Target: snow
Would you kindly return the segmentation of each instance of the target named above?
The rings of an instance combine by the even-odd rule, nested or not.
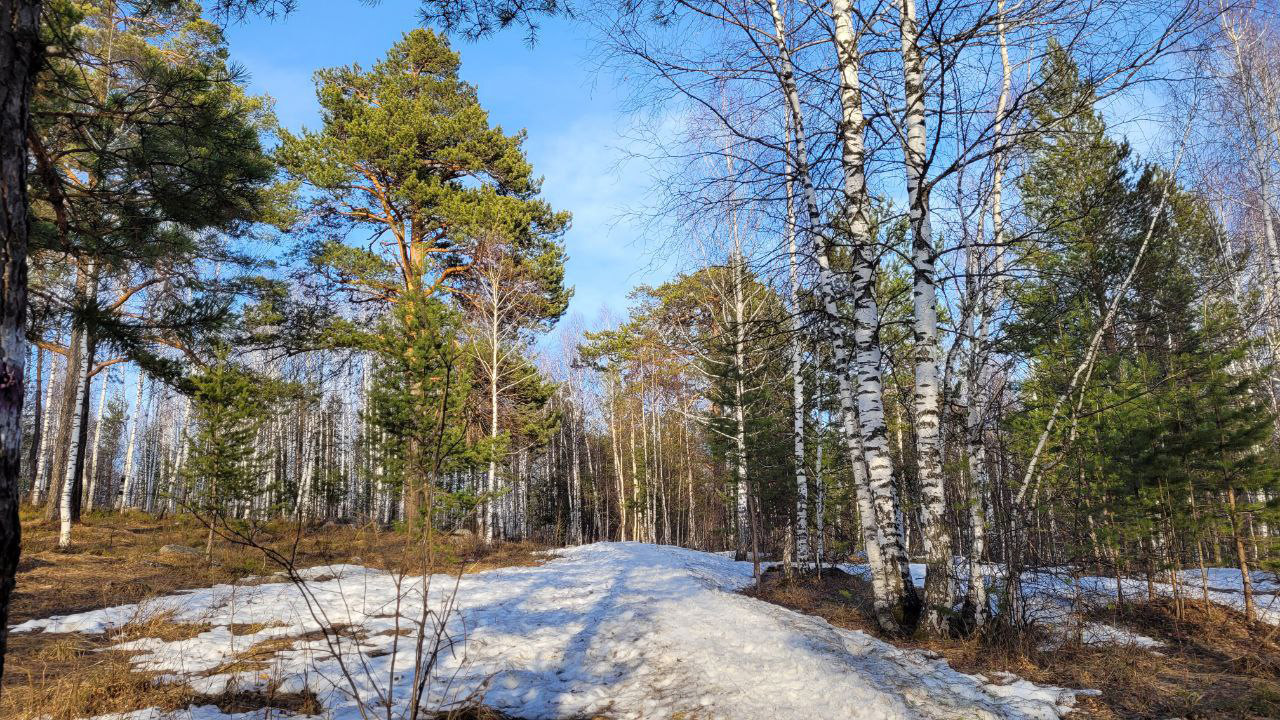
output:
[[[94,720],[263,720],[262,712],[223,713],[216,706],[204,705],[184,709],[179,711],[165,711],[155,708],[150,708],[124,713],[116,713],[100,716]],[[322,720],[320,717],[294,714],[281,711],[273,711],[271,717],[280,720]]]
[[[1055,644],[1079,634],[1081,642],[1092,645],[1129,645],[1149,649],[1162,647],[1159,641],[1132,631],[1101,622],[1083,622],[1072,610],[1077,607],[1104,607],[1116,600],[1116,581],[1114,577],[1082,576],[1073,580],[1069,569],[1048,569],[1024,572],[1021,578],[1026,616],[1032,621],[1056,630],[1059,637]],[[1205,570],[1210,601],[1243,612],[1244,598],[1241,574],[1236,568],[1211,567]],[[1254,571],[1249,575],[1253,586],[1255,612],[1261,621],[1280,625],[1280,582],[1273,573]],[[1182,596],[1198,601],[1203,596],[1200,569],[1180,571],[1178,581]],[[1004,567],[997,565],[986,565],[984,571],[993,613],[999,600],[993,586],[1004,575]],[[1122,588],[1126,598],[1147,598],[1148,588],[1146,578],[1123,578]],[[968,581],[968,561],[958,556],[955,560],[955,571],[962,593]],[[923,588],[927,565],[911,562],[910,567],[913,583]],[[839,564],[845,572],[870,579],[868,564]],[[1154,582],[1155,593],[1168,597],[1173,596],[1173,587],[1167,582]]]
[[[1245,599],[1239,570],[1228,568],[1207,568],[1206,573],[1209,589],[1209,599],[1215,603],[1243,612]],[[1044,571],[1024,574],[1022,581],[1027,595],[1044,599],[1055,598],[1060,602],[1069,601],[1076,593],[1070,575],[1064,572]],[[1280,587],[1270,573],[1252,572],[1251,579],[1253,586],[1255,606],[1259,620],[1280,625]],[[1109,604],[1116,599],[1116,579],[1112,577],[1083,576],[1079,578],[1078,591],[1082,599],[1097,604]],[[1201,572],[1197,569],[1179,572],[1178,580],[1182,596],[1196,601],[1202,597]],[[1146,578],[1123,578],[1122,588],[1126,598],[1146,598],[1148,590]],[[1155,591],[1162,596],[1172,597],[1173,589],[1169,582],[1154,582]],[[1047,606],[1044,612],[1053,612]]]
[[[449,615],[448,630],[458,644],[444,648],[427,694],[431,706],[445,707],[474,698],[523,718],[670,718],[674,716],[768,720],[795,718],[1058,718],[1068,712],[1079,691],[1041,686],[1007,675],[993,681],[955,671],[943,661],[922,652],[899,649],[863,633],[836,628],[822,620],[736,593],[751,581],[751,566],[721,555],[638,543],[602,543],[566,549],[543,566],[501,569],[464,576],[457,583],[456,612]],[[138,666],[208,693],[278,683],[282,691],[309,689],[316,692],[330,720],[359,718],[357,701],[371,702],[393,686],[393,703],[402,709],[412,680],[413,640],[394,634],[421,611],[421,580],[409,578],[399,585],[389,573],[350,564],[309,570],[315,612],[331,624],[351,624],[336,656],[314,632],[320,628],[297,587],[288,583],[213,587],[158,599],[144,607],[124,606],[22,623],[13,632],[101,632],[150,613],[172,611],[176,621],[209,622],[212,628],[191,639],[171,641],[144,638],[126,643]],[[218,668],[258,641],[299,637],[269,660],[269,668],[222,672]],[[454,578],[429,577],[430,608],[439,609],[453,593]],[[249,720],[202,706],[177,715],[192,720]],[[232,623],[268,623],[259,632],[235,637],[229,629]],[[112,720],[161,720],[154,712],[112,716]],[[358,701],[341,675],[338,656],[350,670]]]
[[[1081,639],[1084,644],[1091,645],[1129,645],[1141,648],[1151,649],[1161,647],[1161,642],[1132,631],[1104,623],[1094,622],[1084,623],[1081,629]]]

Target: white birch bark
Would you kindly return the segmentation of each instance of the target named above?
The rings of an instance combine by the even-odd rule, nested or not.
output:
[[[176,511],[178,502],[181,495],[181,474],[187,455],[187,445],[185,431],[188,409],[184,402],[178,413],[178,421],[174,430],[174,444],[173,459],[167,484],[167,504],[171,512]]]
[[[106,403],[110,382],[109,370],[102,370],[103,377],[96,414],[90,459],[86,472],[88,484],[88,492],[86,500],[86,508],[91,511],[95,508],[97,491],[97,480],[99,472],[99,464],[101,440],[101,431]]]
[[[498,374],[498,334],[499,312],[497,307],[499,294],[497,287],[491,289],[493,306],[490,318],[490,354],[488,371],[489,379],[490,420],[489,437],[495,448],[498,435]],[[484,541],[491,544],[495,539],[493,497],[497,490],[497,458],[492,456],[488,464],[486,489],[487,495],[484,506]]]
[[[51,460],[46,456],[51,448],[50,435],[53,429],[52,418],[55,414],[52,408],[54,380],[56,373],[58,353],[51,353],[50,357],[48,379],[45,386],[44,407],[39,447],[36,457],[37,464],[34,472],[35,484],[33,491],[33,505],[40,505],[49,487],[51,471],[49,467]]]
[[[577,545],[582,543],[581,481],[580,476],[580,433],[578,432],[580,419],[576,417],[575,410],[571,404],[569,420],[570,424],[569,431],[571,448],[570,455],[571,465],[570,512],[570,543]]]
[[[683,431],[685,446],[687,481],[688,523],[686,541],[691,547],[700,548],[698,540],[696,517],[697,506],[695,501],[694,480],[694,475],[689,427],[685,423]]]
[[[81,331],[79,354],[81,361],[75,373],[77,383],[75,404],[71,421],[71,446],[68,450],[60,499],[60,527],[58,548],[68,548],[71,544],[72,517],[75,487],[75,472],[79,451],[79,444],[75,439],[79,434],[80,425],[84,420],[81,410],[84,396],[87,391],[88,369],[91,361],[88,350],[88,331]]]
[[[139,367],[137,372],[138,378],[134,407],[127,443],[123,472],[123,484],[121,500],[122,507],[134,507],[136,503],[136,481],[134,477],[134,459],[137,434],[142,418],[141,413],[145,375]]]
[[[616,484],[616,497],[619,514],[619,541],[627,541],[627,520],[625,486],[625,480],[622,464],[620,443],[618,436],[618,423],[614,376],[611,372],[608,376],[606,392],[609,405],[608,420]]]
[[[1266,131],[1259,126],[1260,119],[1265,113],[1259,112],[1260,101],[1255,95],[1257,89],[1251,66],[1247,61],[1246,42],[1242,31],[1231,18],[1230,14],[1220,1],[1220,23],[1231,44],[1233,64],[1238,80],[1238,94],[1243,106],[1243,126],[1248,132],[1248,143],[1252,149],[1250,160],[1257,185],[1259,210],[1262,216],[1264,248],[1273,287],[1280,282],[1280,247],[1275,232],[1271,191],[1272,169],[1265,150],[1273,144],[1268,140]],[[1278,309],[1273,305],[1270,309],[1273,313]]]
[[[802,356],[803,328],[800,304],[800,287],[796,237],[793,182],[788,167],[788,176],[786,180],[786,231],[788,240],[789,280],[789,295],[791,310],[790,344],[793,405],[793,460],[795,467],[796,501],[795,517],[795,560],[799,566],[804,567],[810,562],[810,542],[808,524],[808,481],[805,468],[806,457],[805,446],[805,399]],[[775,14],[775,26],[781,14]],[[776,0],[771,1],[776,7]]]
[[[823,476],[823,443],[819,441],[815,449],[815,470],[814,474],[815,492],[815,540],[814,544],[815,564],[820,573],[825,557],[825,501],[826,497],[825,482]]]
[[[842,113],[842,155],[848,205],[851,212],[850,231],[857,243],[855,276],[859,279],[857,306],[858,392],[855,400],[850,358],[839,318],[837,296],[813,182],[809,172],[803,116],[780,11],[775,1],[771,3],[779,61],[776,72],[788,110],[795,142],[795,173],[801,187],[813,252],[818,268],[817,289],[831,337],[833,359],[837,372],[842,431],[850,454],[864,546],[872,576],[873,604],[878,623],[889,633],[902,629],[895,611],[902,609],[908,591],[914,595],[914,588],[902,578],[907,570],[901,535],[896,526],[891,464],[884,449],[883,415],[879,365],[878,312],[870,284],[874,279],[874,267],[869,267],[862,141],[863,124],[860,92],[859,59],[848,0],[832,0],[835,22],[835,42],[840,66]]]
[[[734,333],[734,400],[735,438],[736,515],[737,519],[736,552],[739,560],[747,557],[750,526],[748,514],[748,496],[747,457],[744,398],[745,392],[745,304],[742,285],[743,277],[742,269],[743,259],[737,242],[738,236],[734,229],[735,246],[731,262],[734,268],[733,291]]]
[[[868,205],[865,174],[864,123],[860,76],[861,58],[849,0],[832,0],[835,43],[840,75],[842,164],[849,233],[853,242],[856,368],[858,378],[857,411],[859,437],[866,470],[866,507],[871,512],[863,515],[863,524],[872,526],[877,559],[868,546],[868,560],[872,563],[873,585],[879,623],[892,633],[900,629],[895,610],[911,611],[918,601],[911,581],[904,543],[897,517],[899,504],[894,483],[894,470],[888,448],[884,411],[879,336],[879,310],[874,296],[875,260],[867,213]],[[852,431],[851,391],[845,372],[841,372],[841,402],[848,432]],[[849,367],[840,332],[836,332],[833,345],[837,368]],[[825,249],[819,255],[819,266],[826,265]],[[898,611],[899,617],[911,614]]]
[[[905,103],[903,145],[909,208],[913,273],[913,327],[915,354],[914,396],[916,452],[921,499],[923,537],[928,567],[922,620],[927,630],[934,634],[941,633],[954,603],[951,538],[945,519],[945,491],[942,467],[939,354],[937,322],[936,258],[931,229],[931,215],[926,177],[926,132],[923,67],[915,0],[898,0]]]
[[[1004,230],[1002,192],[1005,159],[1003,130],[1011,89],[1012,74],[1007,45],[1004,17],[1004,0],[998,0],[997,32],[1002,68],[1002,84],[995,114],[993,131],[996,151],[993,157],[993,182],[991,198],[992,233],[996,275],[991,282],[985,282],[985,258],[971,247],[969,283],[977,283],[974,303],[976,314],[972,343],[971,367],[965,381],[967,413],[967,460],[969,472],[968,516],[971,538],[968,561],[969,579],[965,601],[970,625],[976,630],[988,621],[989,607],[985,582],[983,559],[986,549],[986,517],[985,504],[989,482],[986,466],[987,451],[985,426],[988,403],[984,380],[987,361],[987,336],[990,311],[1000,302],[1003,283]]]

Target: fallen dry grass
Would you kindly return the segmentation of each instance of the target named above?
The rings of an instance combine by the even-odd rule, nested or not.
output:
[[[200,555],[160,554],[160,546],[174,544],[203,549],[208,530],[189,516],[158,519],[141,513],[89,514],[74,528],[74,546],[67,552],[56,548],[57,527],[45,525],[35,508],[23,509],[23,550],[10,617],[10,623],[144,601],[177,591],[239,581],[251,575],[268,576],[279,570],[259,550],[222,541],[215,542],[212,564]],[[172,709],[208,703],[229,711],[276,708],[305,713],[319,710],[312,695],[270,692],[231,692],[216,696],[197,695],[187,687],[155,682],[154,674],[138,671],[130,664],[131,654],[110,646],[146,636],[171,641],[193,637],[211,627],[202,623],[175,622],[171,614],[144,614],[115,631],[103,635],[38,633],[10,635],[0,703],[0,718],[7,720],[67,720],[149,707]],[[296,567],[348,562],[411,573],[430,567],[434,572],[475,572],[509,566],[532,566],[547,561],[540,545],[519,542],[489,547],[468,536],[442,537],[428,558],[421,544],[404,534],[366,526],[333,525],[298,529],[287,522],[264,527],[257,538],[261,543],[295,558]],[[307,637],[282,637],[254,644],[219,672],[235,669],[268,670],[270,657]],[[261,624],[240,624],[230,627],[234,635],[249,635],[267,627]],[[503,716],[475,714],[476,719]]]
[[[203,549],[208,530],[189,515],[158,519],[142,513],[89,514],[74,528],[72,549],[64,551],[57,549],[57,526],[46,525],[35,508],[23,509],[23,552],[10,614],[10,623],[141,601],[180,590],[234,582],[251,575],[268,576],[279,570],[261,551],[222,540],[215,541],[212,565],[198,555],[160,554],[161,546],[173,544]],[[334,525],[299,528],[285,521],[264,526],[256,538],[262,544],[293,558],[297,567],[350,562],[383,569],[414,573],[429,568],[436,572],[478,572],[502,567],[539,565],[547,560],[543,546],[525,542],[488,546],[467,535],[441,537],[429,559],[423,551],[423,544],[405,534],[365,525]]]
[[[1280,634],[1275,626],[1245,622],[1241,613],[1222,607],[1187,603],[1182,618],[1176,617],[1172,601],[1165,600],[1149,603],[1131,603],[1118,610],[1113,607],[1093,613],[1089,618],[1129,629],[1162,642],[1157,652],[1129,645],[1085,645],[1070,643],[1054,647],[1043,634],[995,632],[979,638],[929,640],[885,638],[899,645],[929,650],[942,655],[955,669],[972,673],[1010,672],[1042,684],[1101,690],[1101,696],[1080,698],[1076,707],[1080,717],[1101,720],[1159,719],[1166,718],[1254,720],[1280,717]],[[802,612],[820,616],[837,626],[881,636],[870,614],[870,590],[868,582],[839,571],[829,571],[821,578],[784,578],[770,572],[760,588],[749,588],[745,594]]]
[[[216,695],[200,694],[183,685],[159,682],[155,673],[139,671],[132,664],[133,653],[112,647],[128,640],[150,637],[173,641],[192,637],[208,629],[208,625],[173,621],[168,613],[138,618],[113,632],[102,634],[19,634],[9,637],[4,693],[0,697],[0,716],[9,720],[69,720],[152,707],[171,711],[195,705],[214,705],[225,711],[238,712],[271,708],[307,713],[320,711],[312,693],[283,693],[275,690],[231,691]]]

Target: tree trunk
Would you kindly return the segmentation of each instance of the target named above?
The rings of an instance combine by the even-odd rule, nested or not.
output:
[[[986,511],[984,505],[989,484],[986,461],[986,398],[982,381],[987,361],[988,318],[992,309],[1001,299],[1004,246],[1002,188],[1004,167],[1003,130],[1006,111],[1011,92],[1011,72],[1003,20],[1004,0],[998,0],[997,32],[1002,66],[1002,87],[995,113],[994,128],[996,150],[993,160],[993,185],[991,195],[992,230],[996,275],[991,288],[985,280],[986,262],[980,249],[970,248],[970,269],[966,282],[976,285],[973,304],[977,315],[972,343],[970,373],[966,380],[968,411],[967,423],[968,457],[970,484],[968,501],[971,542],[969,557],[969,582],[965,602],[965,621],[973,629],[981,627],[988,620],[989,608],[982,563],[986,548]]]
[[[47,523],[58,519],[66,464],[74,442],[74,425],[79,411],[79,386],[83,376],[85,330],[82,325],[73,321],[62,380],[58,411],[57,433],[52,438],[52,451],[50,461],[50,482],[46,498],[45,519]]]
[[[20,554],[19,485],[26,340],[28,211],[26,171],[27,167],[26,141],[29,125],[29,103],[40,56],[39,25],[41,2],[37,0],[7,0],[0,4],[0,229],[3,233],[3,246],[0,250],[0,425],[0,676],[7,642],[9,605]]]
[[[83,407],[83,402],[87,395],[88,372],[92,359],[87,331],[81,329],[78,356],[82,359],[73,369],[75,380],[74,416],[68,426],[68,438],[70,445],[64,465],[64,470],[59,497],[60,533],[58,543],[59,548],[68,548],[71,544],[71,533],[78,491],[76,479],[83,466],[82,444],[79,439],[86,434],[83,427],[86,414]]]
[[[835,40],[841,65],[842,132],[846,195],[853,218],[849,230],[864,243],[853,252],[858,259],[857,273],[864,281],[857,299],[859,355],[857,399],[850,374],[852,367],[837,306],[837,295],[815,189],[809,172],[803,116],[777,3],[771,3],[775,24],[775,41],[780,57],[778,78],[790,116],[795,143],[795,174],[800,183],[818,275],[817,289],[830,334],[841,409],[841,426],[851,460],[863,542],[872,578],[874,611],[879,625],[889,634],[901,631],[901,619],[914,612],[906,592],[914,599],[914,587],[903,581],[903,572],[908,572],[894,515],[895,499],[892,495],[892,469],[883,453],[883,414],[879,386],[878,311],[868,283],[874,276],[874,267],[867,268],[865,185],[863,172],[862,121],[858,56],[851,24],[849,0],[833,0],[832,6],[836,21]],[[882,429],[878,441],[872,433],[878,420]],[[875,358],[875,365],[865,366],[864,361]],[[869,473],[868,465],[874,465],[875,473]],[[876,503],[878,493],[885,502]]]
[[[853,391],[844,368],[850,367],[839,328],[835,328],[833,347],[841,385],[841,400],[847,433],[858,432],[866,474],[865,499],[859,500],[865,537],[869,537],[868,560],[872,565],[876,611],[879,622],[890,633],[912,625],[920,604],[911,578],[898,513],[893,463],[887,448],[887,432],[884,417],[878,306],[874,294],[876,262],[869,226],[863,137],[864,119],[861,104],[860,66],[861,59],[852,25],[852,13],[849,0],[832,0],[836,46],[840,75],[842,161],[850,235],[853,241],[856,367],[858,384],[856,417],[852,405]],[[829,315],[835,318],[834,289],[830,289]],[[828,264],[824,247],[819,255],[820,266]],[[859,427],[851,425],[855,416]],[[815,196],[810,205],[817,207]]]
[[[83,391],[78,396],[78,422],[74,439],[74,454],[75,468],[73,478],[74,486],[71,521],[80,522],[85,485],[85,473],[88,456],[88,447],[89,413],[91,405],[91,394],[92,372],[96,354],[96,339],[91,328],[87,328],[85,333],[86,343],[83,377]],[[94,282],[95,294],[97,286]]]
[[[1245,606],[1245,616],[1247,621],[1251,622],[1255,620],[1255,613],[1250,570],[1236,500],[1236,493],[1234,488],[1228,486],[1227,491],[1229,517],[1233,542],[1236,552],[1236,557],[1241,576],[1243,594]]]
[[[913,321],[915,356],[914,396],[916,452],[921,499],[922,532],[928,566],[925,584],[923,621],[926,631],[936,635],[943,632],[954,602],[951,537],[945,518],[945,491],[942,464],[942,438],[939,375],[935,254],[931,230],[931,216],[926,175],[927,166],[923,66],[914,0],[898,0],[906,108],[904,113],[905,137],[904,152],[912,243],[913,289]]]
[[[87,485],[87,508],[91,511],[95,508],[101,446],[101,435],[104,413],[110,382],[109,370],[102,370],[102,383],[96,415],[91,452],[86,474],[88,480]]]
[[[45,385],[44,364],[44,347],[36,347],[36,380],[32,395],[35,402],[32,425],[32,437],[30,441],[27,464],[27,482],[29,495],[33,500],[37,497],[38,491],[39,458],[43,439],[42,424],[44,420],[44,404],[42,394]],[[53,384],[50,376],[49,385]]]
[[[789,286],[791,312],[790,339],[793,411],[793,457],[796,492],[794,549],[796,564],[802,568],[806,567],[810,560],[810,545],[808,523],[808,483],[805,467],[805,398],[802,355],[803,325],[800,310],[800,285],[797,253],[793,182],[789,172],[785,182],[786,194],[786,231],[788,240]],[[781,35],[780,23],[781,16],[774,10],[775,28]],[[771,0],[772,6],[776,8],[776,0]]]
[[[54,429],[53,420],[56,415],[53,411],[54,383],[59,355],[55,353],[50,356],[48,375],[44,388],[43,411],[43,421],[40,428],[39,447],[35,457],[35,466],[33,470],[34,482],[30,501],[34,505],[39,505],[44,501],[48,491],[52,472],[50,467],[53,448],[51,442],[51,435]],[[60,334],[57,341],[61,339]]]
[[[568,416],[571,449],[570,454],[571,467],[570,510],[570,537],[571,543],[576,545],[581,544],[583,539],[582,532],[581,485],[580,470],[580,450],[579,446],[581,441],[580,420],[571,408]]]
[[[826,546],[825,539],[825,501],[826,497],[825,484],[823,476],[823,444],[820,438],[815,451],[815,468],[814,478],[816,499],[815,506],[815,555],[814,559],[817,572],[821,576],[824,562]]]
[[[134,497],[136,493],[133,469],[137,433],[142,419],[141,411],[143,395],[144,375],[139,367],[135,404],[129,433],[123,472],[123,484],[120,502],[120,507],[132,507],[137,503]]]
[[[736,539],[736,559],[744,560],[749,550],[748,537],[750,526],[748,495],[747,458],[744,399],[745,391],[745,306],[742,290],[742,269],[743,259],[739,250],[735,247],[732,263],[734,267],[733,290],[733,303],[735,331],[734,344],[734,374],[735,463],[737,532]]]
[[[627,541],[627,520],[625,490],[625,481],[621,458],[621,450],[618,436],[616,402],[614,395],[614,385],[611,380],[606,391],[609,404],[609,416],[608,420],[616,484],[616,491],[619,514],[619,541]]]

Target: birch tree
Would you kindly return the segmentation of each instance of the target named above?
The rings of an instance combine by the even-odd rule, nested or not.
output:
[[[915,347],[914,424],[919,483],[922,497],[924,539],[928,565],[924,593],[923,621],[927,630],[934,634],[941,634],[954,604],[954,584],[951,576],[952,550],[951,536],[945,520],[946,502],[942,463],[942,416],[940,408],[939,345],[937,315],[936,262],[927,179],[924,60],[921,48],[915,0],[897,0],[903,71],[903,93],[906,104],[903,116],[902,140],[909,212],[913,274],[913,330]]]
[[[500,424],[507,414],[502,405],[511,391],[530,382],[537,371],[523,360],[528,354],[533,332],[548,330],[565,311],[571,292],[563,286],[564,262],[563,248],[550,236],[525,236],[531,219],[524,217],[510,220],[505,227],[489,226],[481,229],[472,263],[462,291],[465,304],[474,324],[472,343],[479,372],[487,387],[489,438],[495,453],[499,452],[499,438],[505,433]],[[496,455],[489,460],[485,491],[490,497],[499,491],[498,467],[506,459]],[[487,542],[494,542],[496,523],[491,500],[487,500],[481,516],[483,534]]]

